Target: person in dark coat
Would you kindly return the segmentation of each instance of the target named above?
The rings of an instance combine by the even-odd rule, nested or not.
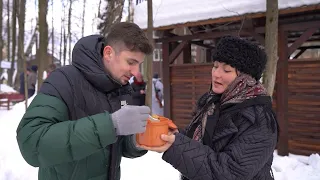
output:
[[[36,87],[37,79],[37,73],[38,67],[35,65],[31,66],[31,67],[27,77],[28,83],[27,81],[28,93],[28,98],[32,97],[34,95]]]
[[[22,72],[19,77],[20,81],[19,93],[24,96],[25,96],[25,83],[24,72]],[[27,81],[29,77],[27,77],[31,74],[32,70],[29,66],[26,70],[27,79]],[[28,86],[27,85],[28,94],[29,97],[27,98],[31,97],[29,95],[30,94]],[[27,82],[28,84],[28,81]]]
[[[17,140],[21,154],[27,163],[35,167],[39,167],[38,180],[120,180],[120,165],[122,157],[135,158],[145,155],[147,151],[136,146],[136,135],[145,131],[150,108],[146,106],[132,106],[132,88],[128,82],[131,77],[139,72],[139,66],[144,60],[146,55],[153,53],[153,48],[142,29],[134,23],[123,22],[112,25],[107,37],[96,35],[87,36],[80,39],[75,45],[72,52],[72,65],[61,67],[50,73],[26,111],[17,129]]]
[[[20,72],[19,78],[20,82],[19,91],[20,94],[25,95],[25,83],[24,76],[24,72],[22,72],[21,74]]]
[[[162,158],[169,163],[181,173],[184,180],[274,180],[271,167],[273,159],[273,153],[277,143],[278,129],[278,124],[274,113],[272,109],[271,97],[267,94],[266,90],[259,81],[267,61],[266,53],[257,46],[247,41],[237,37],[225,36],[219,42],[213,54],[212,59],[214,63],[212,70],[212,85],[209,91],[198,100],[193,119],[187,128],[183,130],[173,132],[166,135],[161,135],[162,139],[167,142],[164,146],[154,148],[142,146],[142,148],[153,151],[164,152]]]
[[[145,105],[145,96],[146,96],[145,92],[146,84],[141,73],[139,73],[132,79],[134,80],[132,84],[131,85],[133,89],[134,92],[132,93],[133,99],[133,104],[136,105],[140,106]]]

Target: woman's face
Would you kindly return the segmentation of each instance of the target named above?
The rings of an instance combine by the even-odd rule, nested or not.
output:
[[[236,69],[227,64],[226,64],[222,62],[215,61],[212,70],[212,89],[214,93],[218,94],[222,94],[227,88],[235,79],[237,77],[237,73]]]

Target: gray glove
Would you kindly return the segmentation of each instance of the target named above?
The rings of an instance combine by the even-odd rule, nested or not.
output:
[[[117,111],[111,114],[111,116],[114,126],[115,126],[117,135],[130,135],[144,132],[146,129],[147,120],[149,116],[150,112],[150,108],[147,106],[136,106],[126,105]]]

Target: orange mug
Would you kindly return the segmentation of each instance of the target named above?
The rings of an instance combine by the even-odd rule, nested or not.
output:
[[[166,142],[161,139],[161,134],[168,134],[169,130],[170,129],[174,130],[178,128],[177,127],[170,119],[160,116],[156,116],[159,121],[153,121],[149,119],[148,119],[147,123],[146,130],[144,133],[140,133],[136,135],[136,139],[138,144],[150,147],[158,147],[164,145]]]

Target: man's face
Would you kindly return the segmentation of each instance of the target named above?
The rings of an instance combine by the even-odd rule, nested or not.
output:
[[[141,73],[139,73],[135,75],[136,80],[139,82],[143,82],[143,77]]]
[[[104,49],[103,54],[103,60],[105,68],[110,74],[112,77],[114,79],[123,85],[127,84],[132,76],[134,76],[139,73],[139,65],[143,62],[145,58],[145,54],[141,52],[135,52],[127,50],[124,49],[117,52],[116,53],[115,49],[110,46],[106,46]]]

